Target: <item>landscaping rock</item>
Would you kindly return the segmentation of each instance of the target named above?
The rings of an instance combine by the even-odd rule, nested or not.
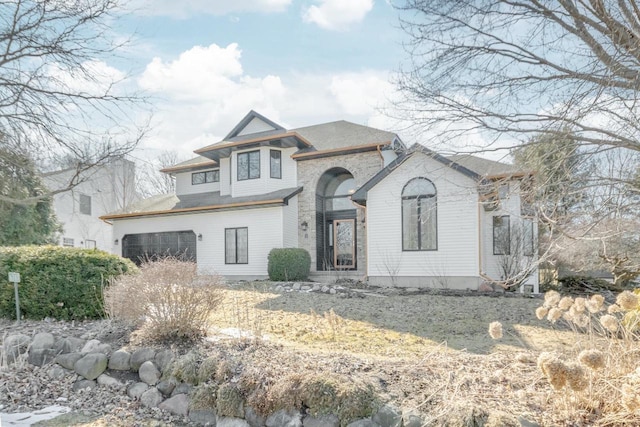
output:
[[[95,381],[80,379],[73,384],[72,388],[74,392],[77,392],[81,390],[91,390],[95,389],[97,385]]]
[[[267,417],[266,422],[266,427],[302,427],[302,423],[301,416],[300,412],[296,411],[279,410],[272,414]]]
[[[64,378],[67,372],[61,367],[57,365],[53,365],[47,372],[47,373],[51,379],[58,380]]]
[[[124,386],[125,385],[115,378],[112,377],[106,374],[102,374],[97,378],[97,382],[99,385],[111,388],[120,388]]]
[[[240,418],[228,417],[217,417],[216,423],[216,427],[250,427],[246,420]]]
[[[205,426],[216,426],[216,415],[215,411],[209,410],[199,410],[191,409],[189,412],[189,419],[195,424]]]
[[[330,289],[328,286],[324,285],[323,287],[322,285],[321,292],[324,293],[329,293]]]
[[[294,283],[292,287],[293,290],[295,290],[299,291],[301,288],[301,284],[299,283]]]
[[[330,414],[328,415],[324,415],[316,417],[308,416],[303,419],[303,427],[340,427],[340,423],[339,419],[336,415]]]
[[[275,291],[278,292],[284,292],[285,288],[281,285],[279,285],[275,287]]]
[[[185,394],[178,394],[160,403],[158,407],[163,410],[165,410],[175,415],[180,415],[185,416],[188,414],[189,404],[189,397]]]
[[[159,406],[158,405],[164,400],[161,394],[154,386],[143,393],[140,397],[140,402],[145,406],[150,408]]]
[[[173,360],[174,356],[172,351],[168,349],[163,349],[165,350],[158,351],[154,358],[154,363],[160,371],[160,372],[165,373],[165,369],[167,369],[171,364]]]
[[[56,355],[55,362],[67,369],[74,370],[75,363],[84,356],[80,353],[68,353],[64,354]]]
[[[317,283],[313,285],[312,290],[313,292],[317,292],[320,291],[321,287],[319,283],[318,285]]]
[[[108,362],[107,356],[102,353],[89,353],[77,361],[74,366],[74,369],[76,373],[89,380],[94,380],[106,370]]]
[[[28,358],[28,362],[33,365],[40,367],[53,362],[57,356],[57,352],[52,348],[44,348],[34,349],[32,346],[29,350]]]
[[[148,390],[149,386],[145,383],[142,382],[138,382],[133,384],[127,389],[127,395],[133,399],[138,400],[141,398],[142,394]]]
[[[14,334],[9,336],[4,340],[3,347],[3,354],[5,355],[7,363],[11,364],[17,359],[20,354],[24,354],[26,352],[31,341],[30,337],[24,334]]]
[[[347,425],[347,427],[380,427],[377,423],[373,422],[370,418],[365,418],[367,419],[363,419],[357,420]]]
[[[85,354],[92,353],[100,353],[107,354],[111,353],[112,349],[110,345],[101,343],[99,340],[93,339],[85,343],[85,345],[82,348],[81,353]]]
[[[382,427],[400,427],[402,424],[402,415],[401,410],[391,405],[384,405],[372,416],[372,421],[376,423]]]
[[[127,371],[131,369],[131,364],[130,362],[131,358],[131,354],[125,350],[119,350],[110,355],[108,366],[109,369],[123,371]]]
[[[156,350],[152,348],[142,348],[132,352],[130,361],[131,365],[131,370],[135,371],[137,372],[142,364],[147,361],[153,361],[156,354]]]
[[[245,419],[251,427],[265,427],[266,423],[266,419],[263,417],[257,414],[253,408],[249,406],[245,406]]]
[[[161,377],[161,373],[160,372],[152,361],[145,361],[139,368],[139,375],[141,380],[151,386],[156,385]]]
[[[80,352],[85,344],[85,340],[78,338],[70,337],[60,339],[55,343],[54,348],[62,354]]]
[[[173,391],[172,390],[171,396],[174,396],[178,394],[190,394],[194,386],[190,384],[186,383],[179,383],[179,385],[178,383]]]
[[[403,427],[423,427],[423,420],[421,415],[416,411],[405,411],[402,416],[403,420]]]
[[[160,381],[156,386],[157,389],[165,396],[170,396],[175,388],[176,387],[176,383],[175,379],[171,378],[171,379],[164,381]]]
[[[517,419],[521,427],[539,427],[541,426],[537,423],[528,419],[522,415],[517,417]]]
[[[31,343],[30,350],[53,349],[55,342],[55,337],[50,333],[46,333],[37,333],[34,337]]]

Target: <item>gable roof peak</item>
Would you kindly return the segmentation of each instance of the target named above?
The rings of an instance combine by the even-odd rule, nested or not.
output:
[[[252,109],[238,122],[238,123],[224,138],[225,141],[231,140],[239,135],[245,127],[255,119],[260,121],[273,128],[272,130],[281,131],[287,131],[284,127],[266,117]]]

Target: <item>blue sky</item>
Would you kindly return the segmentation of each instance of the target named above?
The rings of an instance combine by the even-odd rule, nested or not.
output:
[[[126,35],[135,33],[134,42],[126,51],[127,61],[107,64],[115,73],[126,72],[135,86],[151,96],[154,110],[153,131],[144,146],[148,155],[164,150],[175,150],[185,157],[193,150],[221,139],[251,108],[289,128],[342,119],[392,130],[394,123],[379,112],[395,94],[390,78],[406,57],[402,47],[403,33],[399,28],[398,13],[386,0],[134,0],[129,13],[122,17],[114,30]]]

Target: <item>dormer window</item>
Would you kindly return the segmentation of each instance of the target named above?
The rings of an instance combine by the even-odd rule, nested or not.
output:
[[[215,170],[211,171],[208,171],[192,173],[192,185],[196,185],[208,183],[219,182],[219,170]]]
[[[237,180],[239,181],[251,179],[260,179],[260,150],[246,152],[237,154]]]

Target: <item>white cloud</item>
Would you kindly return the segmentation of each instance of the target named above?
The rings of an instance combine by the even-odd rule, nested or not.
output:
[[[347,73],[334,76],[331,81],[330,90],[345,113],[352,115],[370,115],[379,107],[383,106],[393,90],[393,86],[384,74],[377,72],[363,72],[359,73]]]
[[[54,64],[48,67],[47,74],[52,78],[51,82],[54,87],[60,90],[69,91],[76,93],[84,93],[94,96],[100,96],[113,89],[113,85],[123,81],[126,76],[123,72],[109,65],[103,61],[94,60],[82,62],[82,69],[74,70],[69,70]]]
[[[314,23],[323,29],[341,31],[347,30],[350,25],[361,22],[369,11],[373,9],[373,0],[319,0],[319,5],[313,5],[306,10],[303,16],[304,22]]]
[[[260,12],[264,13],[281,12],[285,11],[290,4],[292,0],[236,0],[232,1],[222,0],[135,0],[130,3],[129,8],[137,14],[151,16],[168,16],[176,18],[186,18],[193,15],[203,14],[216,15],[224,15],[232,13],[253,12]]]

